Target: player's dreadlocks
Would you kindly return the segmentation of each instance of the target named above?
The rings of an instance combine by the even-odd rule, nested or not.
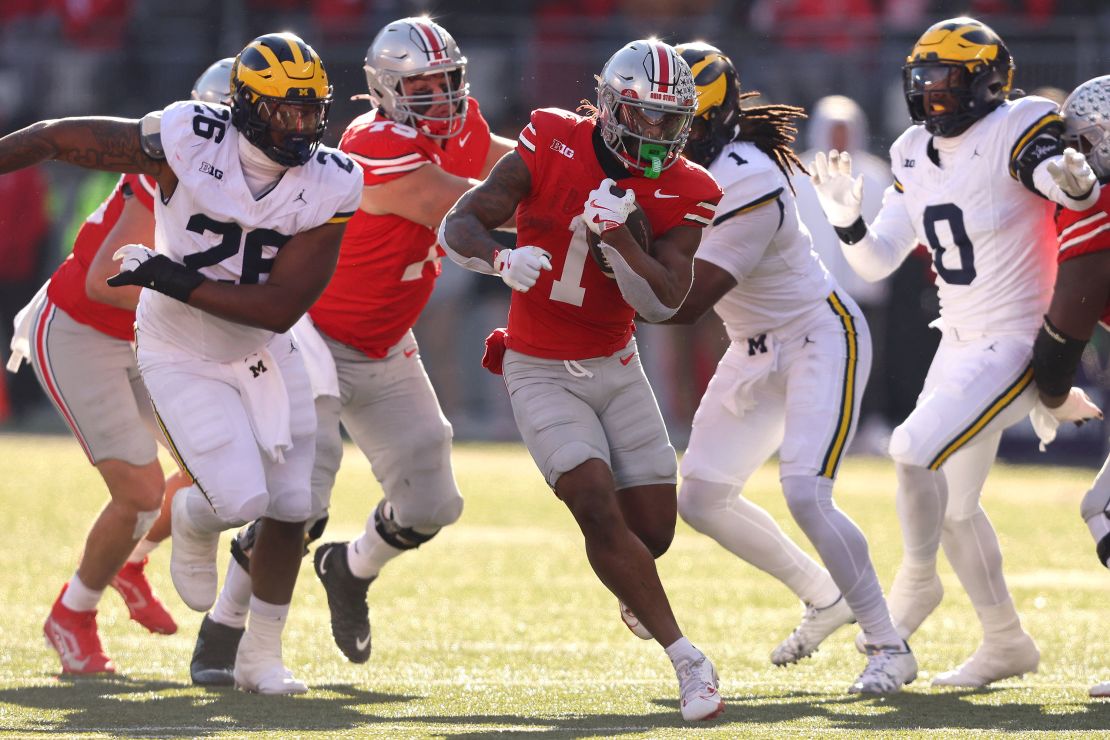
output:
[[[797,132],[796,121],[807,118],[804,108],[780,104],[770,104],[742,108],[734,140],[750,141],[773,160],[790,183],[794,169],[804,174],[809,174],[802,162],[791,146],[795,140]],[[740,93],[739,103],[761,95],[757,90]]]

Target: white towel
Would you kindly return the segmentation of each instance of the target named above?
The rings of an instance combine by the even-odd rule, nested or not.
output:
[[[724,404],[726,409],[738,416],[755,406],[753,395],[755,386],[778,368],[779,347],[774,335],[766,334],[759,348],[766,347],[766,352],[756,348],[753,355],[750,342],[733,342],[720,363],[729,367],[734,371],[733,383],[725,397]]]
[[[30,364],[33,325],[34,316],[38,313],[38,308],[47,300],[47,290],[50,283],[49,278],[40,288],[29,303],[17,313],[13,322],[13,336],[10,346],[12,353],[5,368],[10,372],[16,373],[24,359]]]
[[[294,339],[301,351],[301,355],[310,381],[314,399],[323,396],[340,397],[336,365],[330,350],[311,320],[307,313],[291,329]]]
[[[270,352],[264,348],[241,360],[229,364],[236,380],[256,439],[259,445],[274,462],[280,464],[284,462],[283,452],[293,447],[290,425],[290,400],[278,365]]]

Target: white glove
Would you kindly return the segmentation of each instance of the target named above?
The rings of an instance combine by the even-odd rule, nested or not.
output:
[[[1069,147],[1064,150],[1062,157],[1048,161],[1046,168],[1053,180],[1063,193],[1074,201],[1077,210],[1084,210],[1090,207],[1097,201],[1099,193],[1099,185],[1097,177],[1084,155],[1073,148]]]
[[[631,189],[625,191],[624,197],[615,195],[611,192],[611,187],[615,186],[615,181],[606,177],[597,188],[589,193],[584,205],[584,210],[581,217],[592,232],[599,236],[624,224],[628,216],[635,208],[635,195]]]
[[[503,249],[497,252],[493,262],[494,268],[510,288],[526,293],[536,282],[542,270],[552,270],[550,254],[536,246],[524,246],[513,249]]]
[[[127,244],[117,249],[113,254],[113,259],[122,261],[118,273],[132,272],[136,271],[140,266],[156,255],[156,252],[141,244]]]
[[[1072,387],[1065,402],[1056,408],[1048,408],[1039,398],[1030,414],[1030,420],[1039,439],[1041,451],[1056,438],[1058,426],[1064,422],[1071,422],[1079,426],[1091,419],[1103,419],[1103,414],[1081,387]]]
[[[818,152],[814,161],[810,166],[812,183],[828,222],[834,227],[847,228],[859,219],[861,212],[863,185],[862,175],[852,179],[851,158],[849,153],[835,150],[830,151],[827,158],[823,152]]]

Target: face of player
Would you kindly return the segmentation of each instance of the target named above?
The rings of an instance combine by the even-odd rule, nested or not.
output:
[[[620,122],[629,130],[645,138],[660,141],[673,141],[679,138],[687,120],[687,114],[668,112],[625,104],[620,106],[619,111]]]
[[[290,134],[314,134],[320,123],[323,112],[322,108],[318,103],[302,104],[286,102],[275,103],[263,102],[260,107],[260,111],[269,128],[273,135],[280,138]]]
[[[403,96],[416,98],[410,105],[412,112],[418,115],[433,118],[446,118],[453,114],[450,94],[458,89],[459,76],[457,70],[448,72],[431,73],[404,78],[401,83]]]

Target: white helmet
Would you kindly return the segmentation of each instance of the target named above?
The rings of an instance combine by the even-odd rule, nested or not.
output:
[[[671,46],[656,39],[645,39],[629,43],[614,54],[605,65],[598,79],[598,121],[604,143],[631,170],[654,176],[676,162],[686,142],[697,105],[697,93],[692,73],[687,63]]]
[[[1063,139],[1066,145],[1073,147],[1084,154],[1088,162],[1100,180],[1110,177],[1110,75],[1104,75],[1090,80],[1077,87],[1066,99],[1061,109],[1066,127]]]
[[[231,71],[234,61],[234,57],[228,57],[219,60],[208,67],[198,78],[194,84],[191,94],[191,98],[202,102],[215,103],[228,103],[231,93]]]
[[[364,68],[371,100],[388,118],[417,129],[433,138],[448,139],[460,133],[465,122],[469,89],[466,79],[466,60],[449,32],[425,16],[405,18],[388,24],[377,35],[367,51]],[[445,74],[445,100],[440,99],[440,93],[406,94],[403,85],[405,78],[441,73]],[[432,116],[426,113],[434,106],[444,102],[450,107],[446,115]]]

